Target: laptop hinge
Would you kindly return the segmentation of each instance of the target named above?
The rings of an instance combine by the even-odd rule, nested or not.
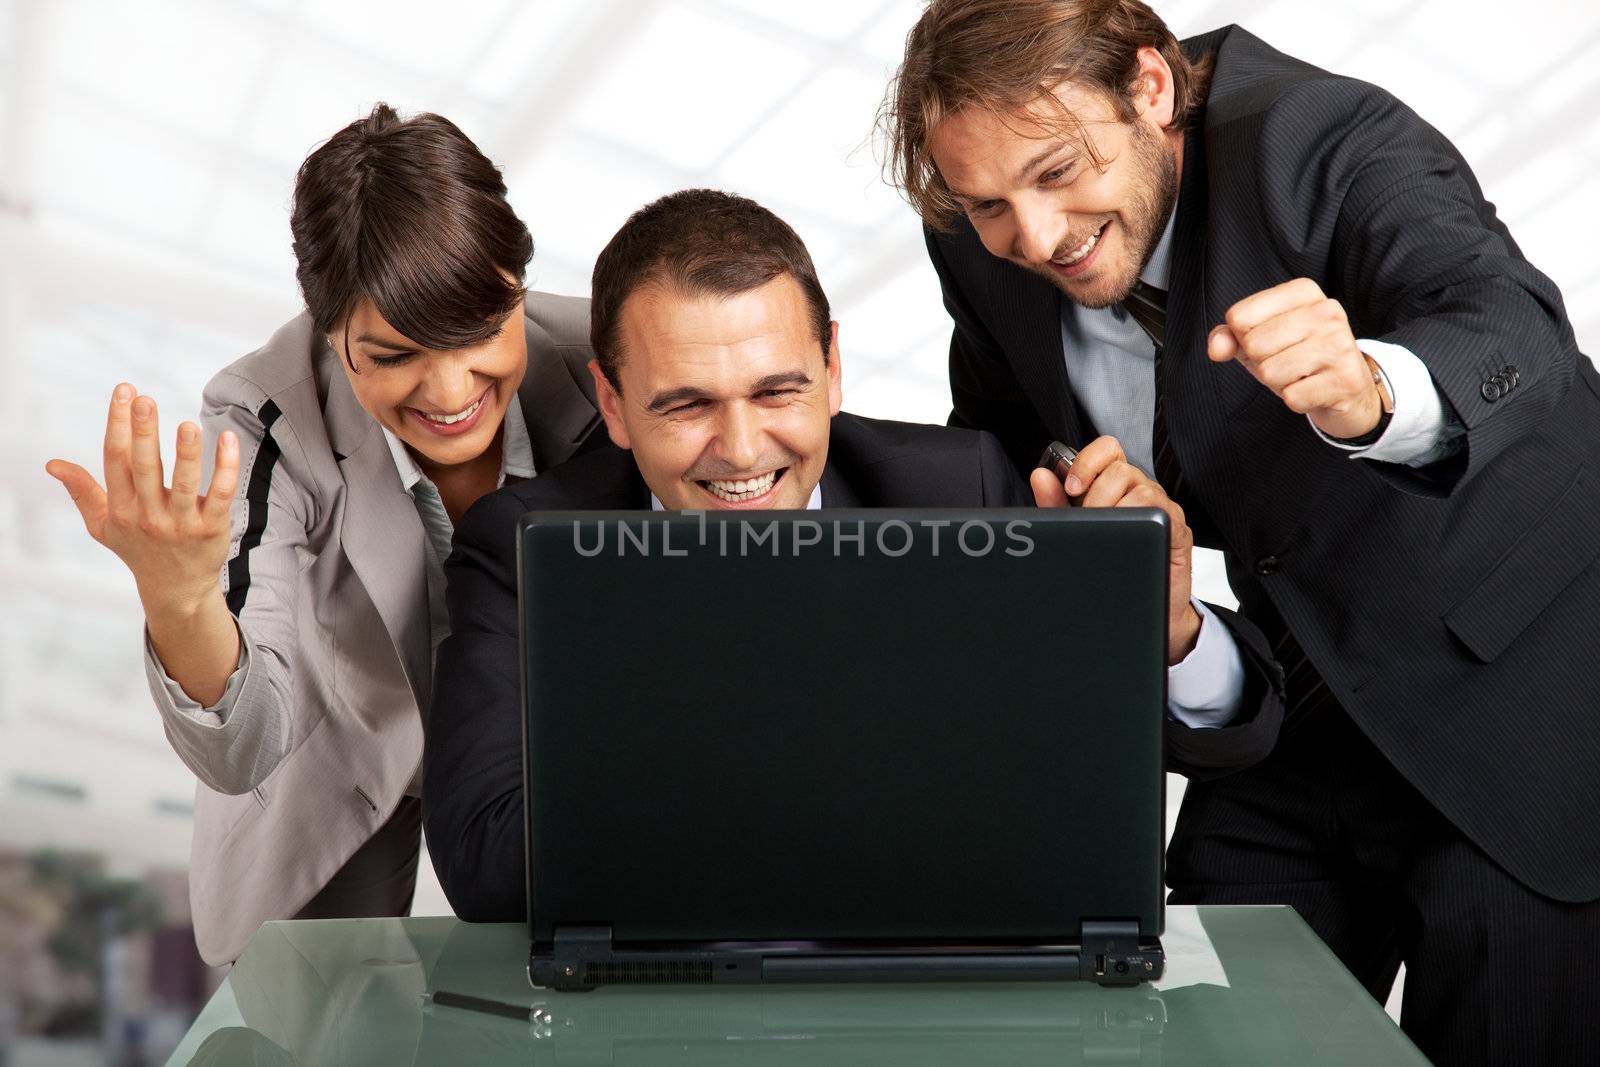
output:
[[[574,926],[556,926],[553,932],[552,951],[548,958],[535,961],[532,968],[535,984],[566,991],[586,991],[594,988],[595,984],[588,972],[591,963],[609,959],[613,953],[612,930],[611,926]]]
[[[1082,978],[1106,986],[1131,985],[1160,978],[1164,970],[1164,956],[1158,941],[1141,942],[1138,920],[1083,920],[1080,926],[1080,970]]]

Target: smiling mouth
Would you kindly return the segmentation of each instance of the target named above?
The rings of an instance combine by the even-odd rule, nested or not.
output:
[[[1051,262],[1056,265],[1064,267],[1073,265],[1083,260],[1094,250],[1109,224],[1108,219],[1080,245],[1064,254],[1052,257]]]
[[[473,417],[487,400],[492,391],[492,387],[486,389],[471,405],[461,411],[453,414],[438,415],[422,411],[416,408],[411,409],[421,418],[431,423],[442,426],[448,426],[457,424]]]
[[[756,499],[768,493],[785,474],[789,468],[783,467],[755,477],[740,479],[714,479],[696,480],[696,484],[719,499],[731,503],[741,503]]]

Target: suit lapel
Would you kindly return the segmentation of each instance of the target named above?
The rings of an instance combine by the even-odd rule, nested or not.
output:
[[[971,303],[984,326],[1004,356],[1017,383],[1052,435],[1079,446],[1087,427],[1072,393],[1066,372],[1061,321],[1063,295],[1050,281],[989,253],[969,221],[961,217],[951,235],[939,238],[951,242],[949,261],[959,284],[971,297]]]
[[[421,521],[405,489],[378,424],[358,404],[343,373],[335,366],[327,381],[326,420],[345,488],[339,536],[341,547],[379,615],[420,708],[426,708],[431,686],[431,614],[418,608],[429,603],[426,571],[427,549]]]
[[[825,466],[820,482],[821,492],[821,506],[828,509],[843,508],[859,508],[863,506],[859,496],[843,477],[832,462],[828,462]]]
[[[1223,321],[1228,305],[1219,298],[1208,235],[1211,212],[1204,117],[1199,118],[1185,136],[1183,175],[1176,209],[1162,382],[1169,439],[1190,490],[1183,504],[1194,513],[1191,524],[1205,547],[1222,547],[1217,537],[1242,529],[1245,521],[1244,504],[1251,494],[1238,492],[1253,475],[1248,465],[1242,464],[1232,443],[1234,419],[1264,389],[1237,363],[1213,364],[1205,354],[1210,328]]]
[[[989,299],[997,313],[991,323],[1004,350],[1013,353],[1013,370],[1025,394],[1045,400],[1039,405],[1056,437],[1080,447],[1086,440],[1087,427],[1071,389],[1064,350],[1061,319],[1063,294],[1050,282],[1008,263],[988,275],[993,281]]]
[[[530,438],[536,471],[543,472],[569,459],[600,421],[596,404],[578,381],[549,333],[532,320],[525,318],[528,362],[519,394]]]
[[[640,474],[630,452],[618,450],[627,458],[627,472],[625,477],[621,496],[616,504],[608,504],[604,506],[620,510],[649,510],[652,506],[652,492]]]
[[[1185,136],[1184,165],[1174,225],[1161,382],[1156,383],[1165,401],[1170,441],[1182,470],[1189,474],[1192,462],[1198,462],[1192,446],[1198,406],[1181,402],[1183,398],[1198,395],[1193,391],[1209,362],[1204,350],[1210,324],[1206,298],[1204,213],[1206,178],[1201,135],[1196,126]]]

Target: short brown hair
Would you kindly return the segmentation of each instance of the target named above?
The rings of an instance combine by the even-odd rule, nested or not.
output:
[[[381,103],[367,116],[338,131],[303,162],[296,179],[291,224],[299,285],[316,328],[326,334],[348,318],[360,301],[367,298],[396,330],[425,348],[447,350],[478,343],[493,335],[524,295],[522,280],[534,247],[528,230],[511,209],[500,171],[452,121],[427,112],[402,121],[393,108]]]
[[[934,165],[927,146],[933,130],[945,117],[972,106],[1003,115],[1038,100],[1054,103],[1050,90],[1064,80],[1105,92],[1124,123],[1137,117],[1133,102],[1138,70],[1137,50],[1147,46],[1157,49],[1172,69],[1176,99],[1171,129],[1185,129],[1203,105],[1211,71],[1211,56],[1192,63],[1164,22],[1141,0],[933,0],[908,35],[903,61],[880,109],[879,124],[891,147],[885,170],[928,225],[944,229],[961,210]],[[1082,123],[1063,111],[1063,126],[1082,141]],[[1090,148],[1095,166],[1105,165]]]
[[[831,340],[831,312],[808,252],[798,234],[775,214],[748,198],[710,189],[689,189],[666,195],[634,212],[599,254],[593,271],[591,293],[591,340],[599,365],[613,387],[620,391],[620,323],[623,304],[631,294],[647,284],[667,284],[690,294],[733,295],[756,289],[784,273],[793,277],[805,294],[826,364]]]

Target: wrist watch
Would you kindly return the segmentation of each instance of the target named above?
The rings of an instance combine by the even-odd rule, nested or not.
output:
[[[1341,443],[1352,446],[1367,447],[1377,442],[1388,428],[1393,416],[1393,398],[1386,386],[1385,380],[1377,363],[1363,352],[1374,385],[1376,386],[1380,401],[1381,412],[1377,423],[1372,430],[1356,438],[1340,439]]]

